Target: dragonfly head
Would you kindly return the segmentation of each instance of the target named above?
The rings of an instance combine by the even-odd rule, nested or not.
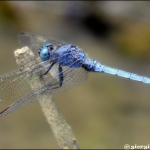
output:
[[[40,48],[38,52],[39,54],[39,55],[43,61],[49,60],[50,56],[50,51],[54,49],[53,48],[52,44],[48,43],[46,44],[42,47]]]

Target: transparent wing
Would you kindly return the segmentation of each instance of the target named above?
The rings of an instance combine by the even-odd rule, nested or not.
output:
[[[30,103],[37,101],[37,96],[40,94],[45,94],[46,91],[52,95],[58,94],[58,93],[68,89],[73,88],[73,87],[82,83],[86,81],[87,77],[87,72],[82,68],[81,67],[77,68],[71,68],[71,66],[69,67],[63,67],[63,70],[60,74],[59,72],[58,74],[58,65],[56,64],[51,71],[51,75],[52,74],[56,76],[52,78],[46,82],[39,88],[38,88],[30,93],[26,96],[22,98],[18,101],[14,103],[8,107],[0,113],[0,117],[1,117],[18,109]],[[59,87],[59,75],[61,74],[61,76],[63,71],[63,73],[64,80],[63,83],[61,87]],[[76,63],[76,66],[80,65],[77,63],[79,62],[73,62]]]
[[[23,67],[17,70],[4,75],[0,76],[0,101],[7,100],[11,99],[11,100],[15,99],[19,99],[24,96],[31,92],[31,89],[29,83],[30,79],[36,76],[39,76],[39,73],[41,73],[45,72],[48,67],[51,64],[48,62],[39,60],[34,62],[31,63],[31,62]],[[45,81],[49,80],[49,78],[51,78],[50,74],[47,74],[44,78]]]
[[[0,77],[0,101],[6,100],[10,99],[21,98],[21,96],[31,91],[27,81],[26,80],[26,71],[25,73],[22,69],[18,69],[20,70],[17,70],[13,72],[6,74]]]
[[[63,46],[68,44],[67,42],[57,39],[48,37],[44,37],[34,34],[25,32],[21,32],[18,36],[19,43],[23,46],[28,46],[34,53],[36,56],[38,53],[38,49],[42,46],[47,43],[51,43],[54,47],[58,45],[59,44],[61,44]]]

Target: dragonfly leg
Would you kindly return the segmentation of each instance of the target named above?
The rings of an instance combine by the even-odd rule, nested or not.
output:
[[[63,71],[61,65],[59,63],[59,87],[61,87],[63,82]]]
[[[56,62],[53,62],[49,67],[45,73],[41,73],[40,75],[46,75],[54,65]]]
[[[57,85],[59,86],[57,86],[52,88],[48,88],[47,90],[51,90],[56,89],[62,86],[63,80],[64,80],[63,75],[63,71],[61,66],[60,64],[58,70],[59,68],[59,82],[56,83],[49,86],[53,86]],[[59,85],[58,85],[58,84],[59,84]]]

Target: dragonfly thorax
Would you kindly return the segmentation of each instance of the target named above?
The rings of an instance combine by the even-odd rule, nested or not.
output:
[[[59,64],[62,66],[69,66],[73,68],[76,68],[81,67],[86,57],[85,53],[77,47],[71,44],[70,44],[60,47],[58,51],[54,54],[57,62]]]

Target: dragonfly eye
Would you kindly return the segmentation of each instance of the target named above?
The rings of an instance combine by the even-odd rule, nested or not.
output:
[[[43,61],[49,60],[50,56],[50,52],[48,48],[49,47],[44,47],[40,50],[39,54],[40,52],[40,56]]]
[[[53,50],[53,45],[50,43],[45,44],[43,47],[47,47],[50,51]]]

